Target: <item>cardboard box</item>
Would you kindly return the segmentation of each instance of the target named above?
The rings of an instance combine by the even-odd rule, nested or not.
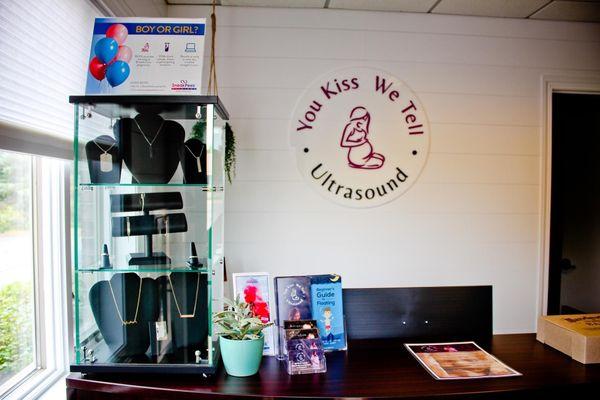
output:
[[[600,314],[577,314],[570,315],[543,316],[539,318],[538,325],[537,340],[550,346],[570,356],[574,359],[585,364],[600,363]]]

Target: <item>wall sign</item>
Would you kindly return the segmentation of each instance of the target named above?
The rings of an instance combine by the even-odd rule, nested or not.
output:
[[[121,95],[200,95],[205,31],[205,19],[135,18],[96,18],[93,32],[86,86],[86,94],[91,95],[100,94]]]
[[[426,162],[429,149],[429,125],[422,105],[412,90],[400,80],[386,72],[366,67],[337,69],[317,80],[302,96],[296,106],[291,123],[291,143],[295,147],[298,167],[303,178],[322,195],[338,204],[355,207],[369,207],[378,206],[395,199],[408,190],[419,176]]]

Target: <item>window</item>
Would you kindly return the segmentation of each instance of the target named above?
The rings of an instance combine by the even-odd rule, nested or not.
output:
[[[68,314],[67,309],[70,287],[67,271],[70,267],[69,224],[69,174],[70,162],[57,159],[0,150],[0,272],[0,398],[22,398],[26,396],[36,396],[65,372],[68,361]]]
[[[34,287],[32,212],[32,156],[0,151],[0,252],[2,259],[0,266],[0,387],[10,385],[10,381],[31,373],[36,366]]]
[[[66,372],[72,343],[69,310],[72,306],[70,275],[70,170],[72,163],[73,106],[68,103],[68,95],[83,93],[94,17],[102,15],[89,0],[0,0],[0,399],[34,398]]]

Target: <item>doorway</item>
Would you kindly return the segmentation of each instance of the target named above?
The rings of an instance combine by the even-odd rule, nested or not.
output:
[[[600,94],[560,93],[552,93],[552,124],[550,236],[548,298],[547,315],[600,312]]]

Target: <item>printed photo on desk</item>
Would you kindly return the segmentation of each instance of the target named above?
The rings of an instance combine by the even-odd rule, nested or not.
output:
[[[270,298],[270,277],[268,273],[264,272],[255,272],[251,273],[232,273],[234,297],[239,295],[242,300],[251,305],[264,323],[272,321]],[[263,351],[263,355],[275,356],[274,336],[275,328],[272,326],[267,328],[263,331],[265,338]]]
[[[500,361],[493,356],[482,349],[474,342],[452,342],[448,343],[404,344],[407,349],[435,379],[442,380],[471,379],[507,377],[520,376],[521,374]]]

